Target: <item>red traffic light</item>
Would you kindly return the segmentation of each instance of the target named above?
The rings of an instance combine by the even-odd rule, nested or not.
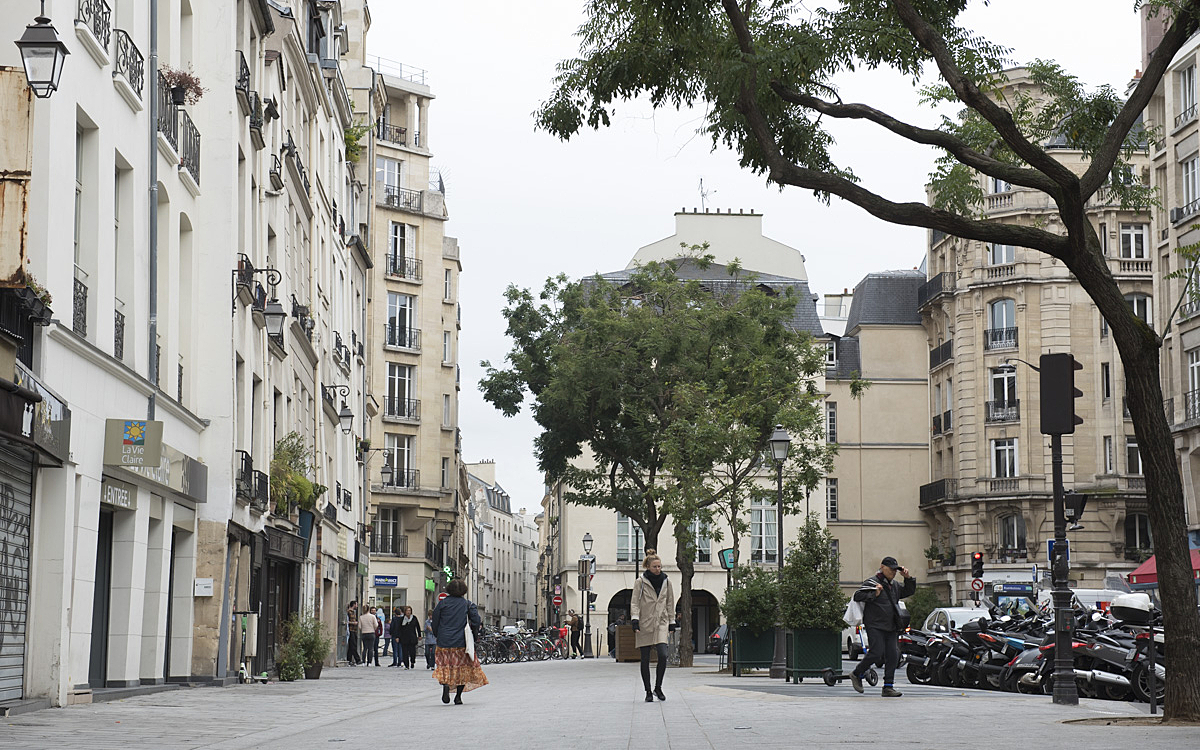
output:
[[[981,552],[977,552],[973,553],[973,560],[978,561],[982,561],[983,559],[983,553]]]

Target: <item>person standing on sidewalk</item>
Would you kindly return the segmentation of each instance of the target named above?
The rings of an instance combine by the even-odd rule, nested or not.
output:
[[[359,665],[360,661],[358,650],[358,621],[357,604],[356,600],[351,602],[347,605],[345,621],[347,632],[347,644],[346,657],[348,665],[353,666]]]
[[[405,655],[404,647],[400,639],[399,625],[402,619],[404,608],[397,606],[392,610],[392,618],[389,623],[389,636],[392,643],[393,660],[389,667],[396,666],[403,666]]]
[[[447,583],[446,590],[448,596],[437,604],[431,616],[431,625],[437,639],[436,666],[432,676],[443,686],[442,703],[450,703],[449,689],[453,685],[456,689],[454,704],[462,705],[462,693],[487,685],[488,681],[474,652],[468,652],[466,648],[466,628],[470,628],[473,639],[478,639],[482,628],[482,622],[475,604],[466,599],[467,586],[464,579],[456,578]]]
[[[379,650],[384,634],[384,613],[383,608],[370,607],[370,613],[376,617],[375,642],[375,646],[373,655],[377,667],[379,664]]]
[[[425,656],[428,670],[433,670],[435,665],[435,655],[437,644],[436,634],[432,622],[433,610],[428,610],[424,626],[425,648]]]
[[[362,644],[362,650],[365,663],[369,666],[374,657],[374,665],[379,667],[378,655],[376,649],[378,618],[370,612],[366,611],[359,617],[359,631]]]
[[[387,606],[382,606],[378,608],[377,616],[382,626],[381,641],[383,657],[388,657],[393,640],[390,635],[390,628],[392,617],[389,616],[389,612]]]
[[[853,600],[863,603],[863,625],[867,631],[869,652],[849,675],[856,692],[863,693],[862,674],[875,663],[884,663],[884,684],[882,690],[882,697],[899,697],[903,694],[894,688],[894,677],[900,654],[898,635],[903,628],[900,600],[912,595],[916,589],[916,580],[906,567],[901,566],[893,556],[883,557],[880,568],[875,576],[866,580],[858,591],[854,593]],[[898,571],[905,579],[903,586],[894,580]]]
[[[571,654],[570,658],[574,659],[577,655],[582,657],[583,651],[581,642],[582,632],[582,627],[581,618],[572,610],[568,610],[567,625],[570,631],[570,642]]]
[[[666,670],[668,657],[667,641],[670,632],[676,630],[675,615],[675,597],[671,583],[662,571],[662,561],[655,551],[649,548],[643,562],[644,573],[633,584],[631,600],[631,622],[635,635],[635,644],[641,651],[641,675],[645,691],[645,702],[653,702],[656,696],[661,702],[666,700],[662,685]],[[657,657],[655,686],[652,693],[650,685],[650,654],[652,649],[656,651]]]
[[[401,617],[393,619],[393,632],[398,633],[403,652],[402,661],[405,669],[411,669],[415,667],[415,659],[417,647],[421,634],[420,622],[413,616],[412,608],[406,606]]]

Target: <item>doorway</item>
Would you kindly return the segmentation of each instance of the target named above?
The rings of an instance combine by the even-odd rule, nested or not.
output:
[[[93,688],[104,688],[107,681],[107,671],[112,573],[113,531],[114,512],[102,509],[100,513],[97,535],[95,580],[91,635],[91,642],[88,685]]]

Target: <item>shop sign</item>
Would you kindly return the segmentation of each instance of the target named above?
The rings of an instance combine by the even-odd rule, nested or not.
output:
[[[101,495],[100,499],[103,504],[126,510],[137,510],[137,490],[136,485],[111,478],[103,475],[101,486]]]
[[[375,575],[373,578],[373,585],[376,587],[398,587],[398,576],[390,575]]]
[[[163,423],[159,421],[128,419],[106,419],[103,461],[105,465],[129,468],[157,467],[162,459],[162,445]]]

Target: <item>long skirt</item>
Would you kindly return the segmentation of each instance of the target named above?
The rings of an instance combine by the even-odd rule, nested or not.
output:
[[[478,658],[469,656],[465,648],[451,648],[437,647],[435,655],[436,666],[432,675],[440,684],[455,687],[459,685],[464,685],[464,691],[470,691],[488,684],[488,681],[482,669]]]

